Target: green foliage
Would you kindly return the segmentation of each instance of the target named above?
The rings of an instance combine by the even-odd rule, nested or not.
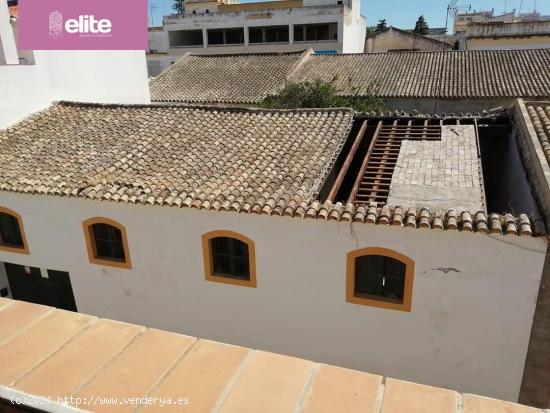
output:
[[[367,37],[373,35],[375,32],[376,34],[376,27],[374,26],[368,26],[366,29],[366,35]]]
[[[376,96],[374,92],[374,86],[370,85],[367,95],[339,96],[338,92],[331,82],[324,82],[320,80],[315,80],[296,83],[289,81],[279,95],[266,98],[261,104],[262,107],[269,108],[295,109],[300,108],[321,108],[350,107],[359,112],[379,111],[384,110],[385,106],[384,101]]]
[[[387,24],[386,19],[379,19],[377,26],[376,24],[375,32],[380,32],[378,31],[384,30],[388,27]]]
[[[415,33],[422,35],[427,35],[429,32],[429,27],[423,15],[421,15],[417,20],[415,25],[414,32]]]
[[[184,14],[185,10],[185,0],[174,0],[173,7],[172,5],[173,10],[175,10],[177,14],[182,15]]]

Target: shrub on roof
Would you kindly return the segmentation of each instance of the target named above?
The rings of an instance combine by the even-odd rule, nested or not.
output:
[[[261,104],[262,107],[269,108],[289,109],[306,108],[321,108],[350,107],[359,112],[382,111],[385,107],[384,101],[376,96],[373,85],[369,88],[370,90],[367,94],[348,96],[340,96],[337,89],[333,86],[334,78],[332,82],[326,82],[321,80],[317,80],[300,82],[287,82],[284,88],[278,95],[267,97]]]

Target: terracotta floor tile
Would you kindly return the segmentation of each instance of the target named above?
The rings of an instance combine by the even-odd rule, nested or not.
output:
[[[312,385],[311,393],[308,398],[303,413],[374,413],[376,409],[376,405],[379,387],[382,380],[381,376],[374,375],[327,365],[322,365]]]
[[[14,387],[29,394],[48,396],[53,398],[69,396],[81,385],[93,376],[96,371],[115,356],[143,328],[135,325],[121,323],[109,320],[99,320],[69,343],[62,351],[55,354],[42,364]],[[56,380],[50,380],[53,376]]]
[[[189,402],[183,410],[181,404],[175,404],[162,407],[163,412],[172,412],[201,413],[210,411],[248,353],[249,349],[208,341],[200,340],[185,356],[159,389],[152,394],[153,397],[176,400],[188,398]],[[142,413],[148,412],[150,413],[157,412],[159,408],[158,403],[147,407]]]
[[[0,384],[6,385],[10,384],[27,372],[33,367],[86,327],[95,318],[90,316],[66,311],[56,310],[39,321],[0,347],[0,360],[2,360],[2,367],[0,371]]]
[[[76,392],[75,396],[80,398],[89,405],[76,407],[97,412],[105,412],[122,413],[134,411],[139,406],[134,402],[126,403],[124,398],[140,398],[148,394],[158,382],[167,372],[184,352],[195,342],[194,338],[156,330],[150,329],[137,338],[109,365],[103,370],[88,384],[82,389]],[[112,403],[116,398],[116,404]]]
[[[488,398],[468,394],[464,394],[464,413],[541,413],[540,409],[533,408],[512,403]]]
[[[0,309],[4,306],[8,305],[9,304],[13,301],[11,300],[6,298],[0,297]]]
[[[314,363],[301,359],[263,352],[256,352],[252,358],[223,405],[220,411],[224,413],[290,413],[294,411],[309,373],[313,367]]]
[[[392,379],[387,379],[386,382],[383,402],[382,407],[382,413],[431,413],[435,412],[442,413],[455,413],[457,405],[457,393],[453,391]]]
[[[27,327],[31,323],[47,312],[52,310],[51,308],[32,304],[20,301],[13,301],[13,304],[0,310],[0,343],[13,336],[13,335]]]

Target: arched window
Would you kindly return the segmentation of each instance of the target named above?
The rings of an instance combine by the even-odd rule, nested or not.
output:
[[[347,302],[404,311],[411,311],[414,270],[414,261],[407,257],[394,251],[383,248],[365,248],[348,253],[347,262]]]
[[[255,252],[255,247],[253,241],[242,235],[231,231],[213,231],[202,236],[204,261],[205,275],[205,280],[251,287],[256,287]]]
[[[131,268],[131,264],[126,233],[124,226],[114,221],[107,218],[92,218],[83,222],[84,231],[90,262],[95,264],[125,268]]]
[[[28,254],[29,252],[25,236],[25,233],[20,215],[9,209],[0,207],[0,251]]]

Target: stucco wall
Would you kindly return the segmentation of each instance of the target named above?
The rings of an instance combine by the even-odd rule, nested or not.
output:
[[[53,101],[64,100],[104,103],[150,103],[145,55],[144,51],[34,51],[35,65],[0,65],[0,128],[5,127],[33,113],[50,105]]]
[[[0,204],[22,214],[30,250],[30,256],[0,252],[0,261],[60,270],[69,271],[78,308],[83,312],[277,352],[286,353],[386,375],[511,400],[517,400],[545,252],[544,240],[529,237],[493,236],[448,231],[409,229],[361,224],[353,224],[174,208],[126,205],[114,203],[6,193],[1,192]],[[347,252],[367,246],[387,247],[406,255],[417,262],[411,313],[347,304],[345,298],[345,265]],[[258,289],[208,282],[204,280],[201,234],[218,229],[234,230],[255,241]],[[93,265],[88,260],[81,222],[93,216],[108,216],[126,226],[133,269],[129,270]]]
[[[550,48],[550,35],[541,35],[539,36],[513,37],[479,38],[468,38],[466,48],[468,50],[509,50],[532,49],[541,49]]]
[[[444,113],[448,114],[453,113],[457,114],[461,113],[465,114],[469,112],[473,113],[493,109],[499,107],[512,107],[515,102],[515,98],[494,98],[462,99],[444,99],[422,98],[389,98],[384,100],[388,109],[405,111],[409,112],[416,111],[420,113]]]
[[[451,48],[450,46],[433,41],[429,39],[395,30],[391,28],[389,30],[370,37],[366,40],[365,52],[384,52],[392,50],[408,50],[431,51],[440,51]]]
[[[72,100],[84,102],[111,103],[150,103],[146,62],[144,51],[114,51],[37,51],[20,53],[21,57],[32,57],[23,60],[28,64],[2,64],[3,60],[0,57],[0,128],[4,128],[45,107],[58,100]],[[0,42],[2,49],[7,45],[15,48],[15,38],[13,34],[17,34],[17,26],[0,17]],[[5,14],[7,10],[4,2],[0,10]]]

